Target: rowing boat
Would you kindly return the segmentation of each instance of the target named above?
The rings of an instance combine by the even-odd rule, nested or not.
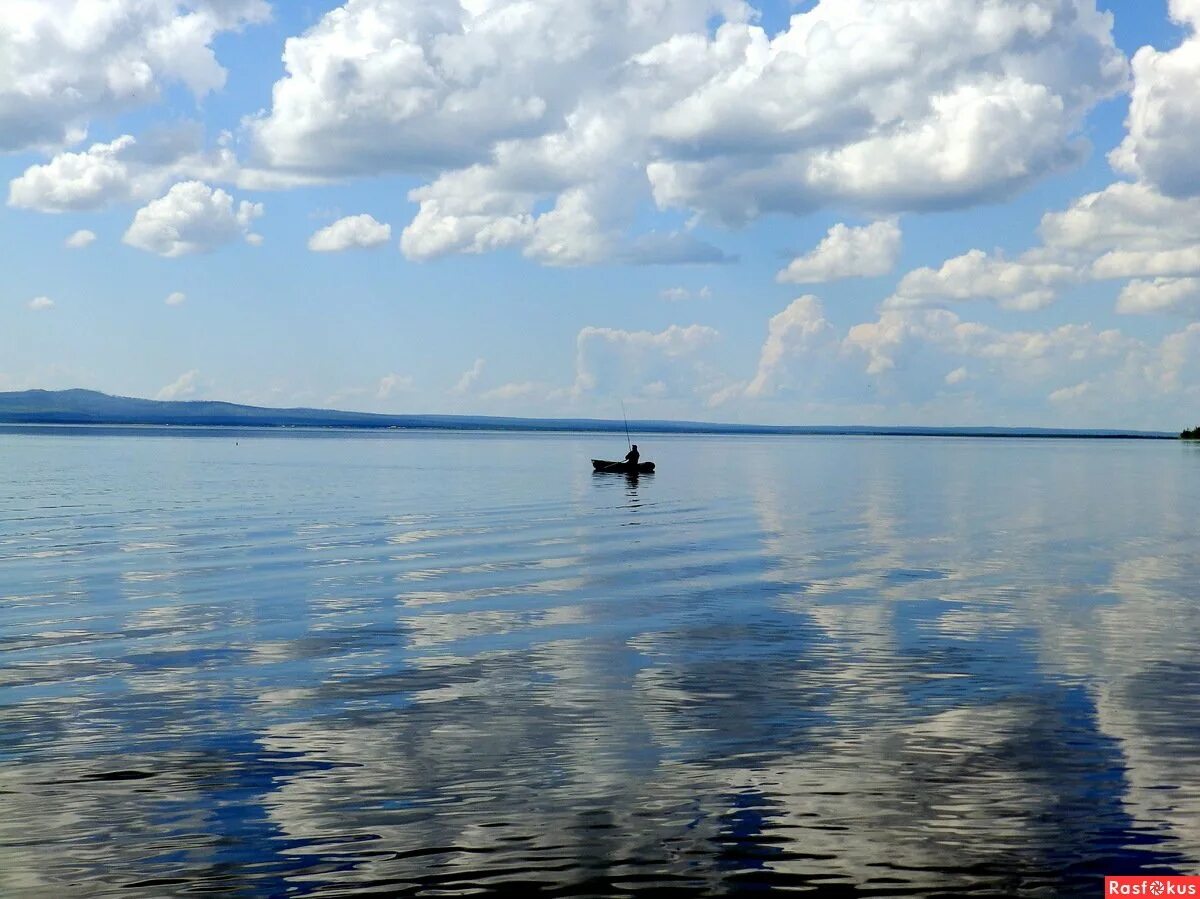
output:
[[[635,466],[623,461],[610,461],[593,459],[592,463],[595,472],[627,473],[625,474],[651,473],[655,471],[655,465],[651,462],[642,462]]]

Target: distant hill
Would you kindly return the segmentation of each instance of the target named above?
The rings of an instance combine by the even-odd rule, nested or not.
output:
[[[623,421],[588,419],[540,419],[450,415],[388,415],[303,408],[279,409],[206,401],[161,401],[113,396],[90,390],[76,389],[59,391],[34,390],[0,393],[0,424],[187,426],[223,427],[486,430],[497,431],[562,431],[624,433]],[[1103,430],[822,426],[783,427],[692,422],[630,420],[629,428],[639,433],[846,435],[1118,438],[1167,439],[1177,435],[1154,432]]]

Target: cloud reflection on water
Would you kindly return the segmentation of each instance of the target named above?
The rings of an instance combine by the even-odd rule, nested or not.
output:
[[[403,440],[244,440],[235,465],[216,442],[81,438],[7,439],[6,449],[50,460],[45,490],[10,484],[8,500],[26,506],[6,543],[0,717],[0,886],[9,894],[48,895],[82,883],[89,895],[156,896],[202,885],[256,895],[332,893],[375,885],[394,889],[543,884],[594,894],[672,886],[701,895],[764,884],[948,895],[1092,895],[1103,872],[1193,868],[1200,859],[1200,777],[1197,756],[1195,560],[1186,509],[1200,487],[1200,470],[1173,445],[892,440],[663,440],[654,478],[598,478],[570,463],[587,457],[586,438],[488,440],[510,478],[468,463],[465,439],[447,437],[443,455]],[[172,451],[199,465],[222,462],[225,496],[209,477],[172,481]],[[50,501],[71,474],[96,485],[83,507],[63,512]],[[428,459],[432,493],[395,457]],[[152,511],[155,532],[131,547],[130,526]],[[240,517],[230,513],[229,495],[254,495]],[[297,496],[295,479],[308,477],[323,489]],[[47,544],[74,554],[47,562]],[[140,465],[105,468],[130,454]]]

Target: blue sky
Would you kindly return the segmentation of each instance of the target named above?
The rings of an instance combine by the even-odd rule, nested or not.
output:
[[[0,389],[89,387],[119,394],[388,411],[614,416],[623,399],[633,416],[804,424],[869,423],[1119,426],[1173,429],[1200,419],[1200,105],[1193,100],[1200,73],[1200,0],[1095,3],[1091,0],[761,0],[606,0],[582,6],[569,0],[350,0],[344,4],[228,0],[13,0],[0,13],[0,177],[9,187],[0,220],[5,262],[0,292]]]

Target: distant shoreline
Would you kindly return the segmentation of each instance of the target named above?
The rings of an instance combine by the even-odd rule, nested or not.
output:
[[[93,433],[108,431],[119,433],[139,431],[235,433],[242,432],[283,435],[291,434],[349,433],[381,436],[407,433],[514,434],[572,434],[625,435],[624,426],[621,422],[614,427],[533,426],[437,425],[384,426],[333,424],[198,423],[74,421],[13,421],[0,418],[0,433],[18,434],[38,432],[50,434],[74,431]],[[639,422],[629,422],[634,434],[644,436],[751,436],[808,437],[821,436],[964,438],[981,439],[1033,439],[1179,441],[1178,435],[1161,432],[1093,432],[1078,430],[980,428],[921,428],[853,426],[773,427],[769,426],[651,427]]]
[[[93,391],[79,389],[59,391],[35,390],[0,394],[0,426],[29,427],[240,429],[284,431],[306,429],[371,432],[417,431],[519,433],[575,433],[624,434],[626,429],[643,435],[848,436],[1097,439],[1178,440],[1178,433],[1109,429],[883,426],[772,426],[683,421],[640,420],[566,419],[545,419],[460,415],[391,415],[302,408],[276,409],[210,401],[162,401],[113,396]]]

